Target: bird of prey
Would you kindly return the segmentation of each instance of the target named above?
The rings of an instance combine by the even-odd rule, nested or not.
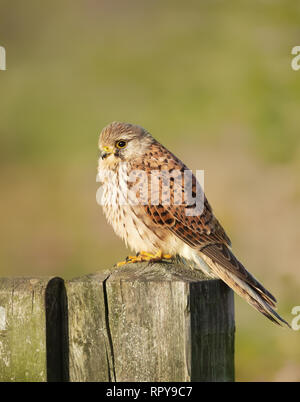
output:
[[[276,298],[255,278],[250,274],[232,252],[231,243],[223,228],[213,213],[212,209],[197,179],[186,166],[173,154],[155,139],[150,133],[140,126],[127,123],[113,122],[102,130],[99,141],[100,155],[98,169],[98,176],[103,184],[102,203],[105,216],[116,232],[136,254],[118,265],[143,261],[157,261],[178,256],[195,264],[210,277],[219,278],[256,309],[272,321],[280,325],[288,323],[276,313]],[[203,202],[197,203],[197,198]]]

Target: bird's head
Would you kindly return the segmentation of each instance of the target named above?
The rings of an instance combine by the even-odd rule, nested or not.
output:
[[[100,156],[99,163],[102,167],[111,168],[116,167],[121,162],[129,162],[143,155],[147,149],[154,141],[153,137],[144,129],[139,126],[127,123],[113,122],[103,129],[100,135],[99,142]]]

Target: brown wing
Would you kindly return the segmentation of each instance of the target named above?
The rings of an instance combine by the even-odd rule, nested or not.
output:
[[[192,189],[192,196],[196,195],[199,185],[194,175],[183,178],[183,172],[188,169],[180,160],[160,144],[155,142],[143,159],[138,161],[136,168],[142,165],[149,175],[154,171],[166,171],[173,174],[174,179],[169,182],[171,196],[170,203],[163,205],[162,201],[163,185],[163,178],[160,180],[159,193],[144,207],[147,214],[158,225],[164,225],[172,232],[188,245],[206,255],[214,261],[218,263],[259,291],[263,297],[273,306],[276,301],[273,295],[266,290],[245,268],[236,258],[230,250],[231,243],[223,228],[214,215],[212,209],[205,196],[203,198],[203,207],[200,213],[194,216],[189,216],[189,210],[195,206],[190,203],[191,199],[183,197],[181,205],[175,204],[175,199],[179,192],[183,194],[184,183]],[[181,174],[182,182],[176,179],[176,174]],[[193,181],[189,184],[187,180]]]
[[[211,207],[204,194],[201,212],[196,214],[197,208],[194,203],[194,198],[198,196],[197,191],[201,188],[194,175],[191,174],[184,176],[184,171],[190,171],[180,160],[160,144],[155,143],[143,158],[136,162],[134,169],[140,169],[142,164],[143,168],[150,176],[154,171],[163,172],[167,172],[170,176],[170,181],[166,183],[170,188],[170,197],[169,202],[165,203],[162,201],[164,189],[164,177],[159,178],[159,184],[158,191],[152,193],[152,199],[149,191],[148,197],[149,201],[145,208],[146,212],[153,220],[156,224],[165,225],[180,238],[191,246],[200,249],[210,244],[221,243],[230,246],[231,242],[224,230],[214,215]],[[185,197],[184,188],[190,188],[192,193]],[[181,201],[180,206],[178,203],[179,197]],[[182,199],[178,196],[179,192],[182,196]],[[180,176],[181,181],[177,178]]]

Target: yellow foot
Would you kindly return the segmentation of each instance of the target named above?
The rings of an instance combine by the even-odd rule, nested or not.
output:
[[[146,261],[151,262],[155,262],[160,261],[164,259],[172,259],[172,256],[168,254],[163,254],[162,251],[158,251],[156,254],[152,254],[147,252],[142,251],[135,256],[130,256],[125,259],[127,260],[117,263],[117,267],[132,263],[142,262]]]
[[[163,254],[162,251],[159,251],[155,254],[153,254],[146,252],[143,251],[139,253],[139,257],[140,255],[143,259],[143,261],[159,261],[163,259],[172,259],[172,256],[168,254]]]
[[[125,261],[124,261],[117,263],[117,267],[118,267],[128,264],[132,263],[141,262],[143,261],[141,257],[139,256],[128,256]]]

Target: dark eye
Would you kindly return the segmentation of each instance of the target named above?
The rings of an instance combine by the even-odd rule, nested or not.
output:
[[[123,140],[118,141],[116,143],[116,147],[119,148],[124,148],[127,144],[127,142]]]

